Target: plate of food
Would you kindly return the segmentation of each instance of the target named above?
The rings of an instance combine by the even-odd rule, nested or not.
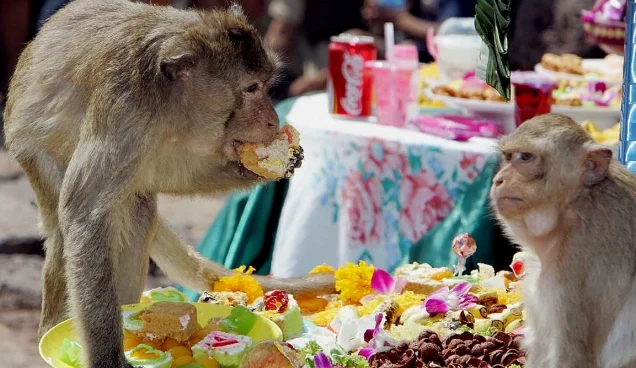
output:
[[[600,129],[606,129],[615,125],[620,119],[621,85],[610,85],[603,82],[592,82],[580,80],[561,80],[553,93],[553,99],[552,112],[559,113],[570,116],[577,122],[581,123],[587,120],[594,120]],[[445,85],[440,85],[425,92],[429,98],[436,99],[467,114],[496,121],[503,125],[506,132],[514,131],[514,105],[510,102],[504,102],[503,98],[491,87],[472,75],[462,80],[458,80]]]
[[[581,81],[603,81],[610,84],[622,84],[623,61],[623,57],[618,55],[613,54],[609,55],[602,59],[584,59],[578,56],[571,54],[555,55],[557,54],[546,53],[542,58],[540,63],[535,66],[535,72],[558,79]]]
[[[167,368],[184,365],[191,368],[235,367],[251,348],[264,341],[282,341],[283,333],[276,323],[240,305],[234,307],[216,304],[169,301],[157,301],[121,306],[124,332],[124,351],[129,362],[135,366],[150,368]],[[73,322],[69,319],[49,330],[42,338],[39,347],[41,355],[50,366],[57,368],[80,368],[81,347],[74,332]]]

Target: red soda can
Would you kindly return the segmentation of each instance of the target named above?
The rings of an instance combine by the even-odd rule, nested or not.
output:
[[[329,78],[327,90],[329,101],[329,110],[331,114],[354,118],[364,118],[372,115],[372,76],[369,70],[365,66],[365,62],[377,59],[377,51],[372,37],[351,35],[350,33],[331,37],[329,48]]]

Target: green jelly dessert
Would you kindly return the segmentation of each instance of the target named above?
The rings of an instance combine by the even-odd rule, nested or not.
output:
[[[77,368],[81,367],[81,349],[82,349],[80,344],[67,338],[64,338],[61,343],[59,351],[59,357],[61,361],[70,366]]]
[[[162,288],[160,287],[158,288],[151,289],[142,293],[142,296],[140,301],[141,303],[158,302],[188,302],[187,297],[180,291],[173,287],[166,287]]]
[[[122,320],[124,329],[130,331],[137,331],[141,329],[143,322],[140,317],[144,310],[138,311],[122,311]]]
[[[221,328],[228,332],[235,332],[241,335],[248,335],[258,320],[258,316],[253,313],[247,308],[240,305],[233,308],[228,316],[221,321],[220,324]]]
[[[221,368],[236,368],[247,351],[252,345],[252,339],[247,336],[243,336],[217,331],[213,331],[201,341],[192,347],[193,357],[197,359],[202,356],[207,356],[211,357],[217,361]]]
[[[151,346],[145,344],[141,344],[125,353],[128,362],[138,368],[170,368],[172,364],[173,360],[170,354],[154,348]]]

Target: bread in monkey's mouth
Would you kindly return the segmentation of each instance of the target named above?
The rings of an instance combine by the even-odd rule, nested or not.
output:
[[[255,174],[267,179],[271,179],[290,178],[294,174],[294,169],[299,168],[304,157],[302,149],[299,144],[300,140],[298,131],[289,124],[285,124],[279,131],[277,139],[269,144],[253,143],[245,143],[239,144],[236,150],[242,165]]]

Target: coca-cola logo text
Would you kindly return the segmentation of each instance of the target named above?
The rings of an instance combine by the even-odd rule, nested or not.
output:
[[[360,55],[344,52],[343,55],[342,72],[345,82],[345,95],[340,100],[341,105],[346,112],[350,115],[356,116],[361,114],[362,110],[362,90],[363,80],[364,58]]]

